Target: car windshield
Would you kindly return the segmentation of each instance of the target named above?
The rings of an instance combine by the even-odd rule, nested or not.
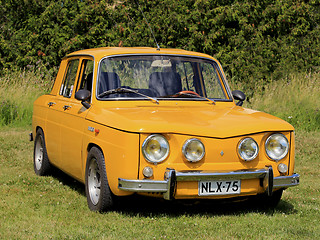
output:
[[[141,94],[158,99],[174,99],[178,98],[185,99],[195,99],[199,100],[212,99],[216,101],[223,101],[229,99],[218,64],[212,60],[193,57],[161,55],[127,55],[125,56],[104,58],[101,62],[99,68],[97,91],[97,96],[99,100],[132,98],[145,98]]]

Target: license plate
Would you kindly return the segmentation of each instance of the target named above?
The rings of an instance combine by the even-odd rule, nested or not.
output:
[[[231,181],[199,181],[198,185],[199,195],[200,196],[219,195],[236,194],[240,194],[241,190],[241,181],[239,180],[233,180]]]

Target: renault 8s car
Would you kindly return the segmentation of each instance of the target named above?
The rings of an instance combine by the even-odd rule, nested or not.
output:
[[[209,55],[176,49],[128,48],[99,48],[78,51],[67,55],[62,61],[51,92],[38,98],[34,105],[31,139],[34,139],[34,170],[37,175],[46,175],[52,165],[85,184],[88,207],[94,211],[104,211],[110,209],[118,197],[136,194],[167,199],[221,199],[259,196],[260,201],[274,206],[279,202],[284,189],[299,184],[299,174],[294,173],[294,128],[288,123],[274,116],[241,107],[246,95],[238,90],[231,92],[220,63]]]

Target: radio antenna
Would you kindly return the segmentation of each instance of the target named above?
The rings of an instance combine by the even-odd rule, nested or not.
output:
[[[157,50],[160,50],[160,47],[156,39],[151,27],[146,18],[141,8],[140,7],[139,3],[138,2],[137,0],[136,3],[138,6],[138,7],[144,18],[144,19],[146,22],[153,37],[155,44],[156,42]]]

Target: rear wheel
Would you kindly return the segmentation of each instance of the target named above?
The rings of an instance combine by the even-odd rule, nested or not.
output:
[[[36,133],[36,135],[34,143],[34,170],[37,175],[42,176],[46,175],[49,173],[51,166],[48,157],[45,142],[44,134],[42,130],[42,129],[39,128]]]
[[[92,147],[88,154],[86,168],[85,179],[86,193],[89,210],[102,212],[107,210],[111,208],[113,204],[112,194],[110,189],[108,183],[106,172],[105,163],[104,157],[101,151],[96,147]]]

